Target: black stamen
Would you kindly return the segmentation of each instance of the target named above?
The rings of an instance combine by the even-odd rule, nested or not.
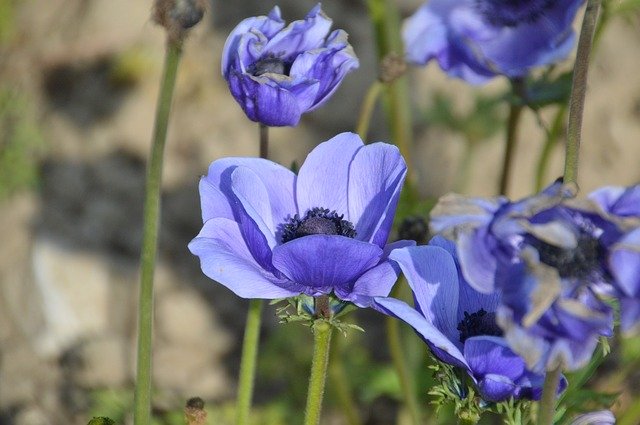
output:
[[[322,208],[317,207],[308,211],[303,218],[296,214],[289,222],[283,225],[282,232],[282,244],[301,237],[317,234],[339,235],[351,238],[356,237],[356,232],[352,223],[343,219],[345,215],[338,215],[337,212]]]
[[[280,58],[271,56],[269,57],[263,58],[252,64],[248,69],[249,73],[255,76],[260,76],[264,74],[269,73],[284,75],[288,75],[291,67],[292,66],[281,59]]]
[[[476,0],[476,7],[489,23],[495,26],[500,26],[513,27],[525,23],[532,23],[539,19],[554,4],[554,0]]]
[[[486,312],[483,308],[478,311],[471,314],[465,311],[463,320],[458,324],[457,329],[460,333],[460,342],[464,343],[469,338],[475,336],[502,336],[503,333],[496,323],[495,317],[495,313]]]
[[[601,258],[602,248],[598,240],[590,235],[581,235],[578,240],[577,248],[571,249],[562,248],[535,240],[533,244],[538,250],[540,261],[552,267],[557,269],[561,278],[572,278],[583,279],[589,276],[592,272],[598,268],[599,262],[599,258]]]

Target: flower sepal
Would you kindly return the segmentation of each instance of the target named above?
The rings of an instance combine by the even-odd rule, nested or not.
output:
[[[305,326],[312,327],[317,320],[324,320],[345,336],[349,330],[356,330],[364,332],[364,329],[357,325],[344,322],[338,319],[358,308],[352,303],[341,300],[332,294],[318,297],[313,297],[304,294],[297,296],[284,299],[275,300],[270,303],[273,304],[285,303],[276,309],[276,315],[280,319],[280,323],[289,323],[300,322]]]
[[[483,399],[475,388],[473,382],[466,373],[461,373],[460,369],[434,358],[434,364],[428,367],[433,370],[434,379],[436,383],[428,393],[434,398],[431,403],[436,406],[436,411],[446,405],[454,404],[454,412],[461,423],[476,424],[484,413],[488,412],[501,415],[507,425],[518,425],[524,423],[529,423],[532,401],[525,399],[516,399],[512,397],[502,402],[490,402]]]

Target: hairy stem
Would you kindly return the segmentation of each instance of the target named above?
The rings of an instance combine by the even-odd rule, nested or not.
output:
[[[514,154],[517,142],[518,128],[523,107],[521,96],[524,90],[524,82],[520,79],[512,79],[512,92],[518,99],[511,103],[507,125],[504,156],[502,166],[502,170],[499,183],[499,194],[503,196],[507,194],[513,159]]]
[[[555,116],[550,130],[548,131],[544,146],[540,155],[536,169],[535,192],[539,192],[544,187],[550,158],[554,148],[558,142],[562,131],[566,113],[566,105],[562,104],[559,108]]]
[[[238,389],[236,412],[236,424],[241,425],[245,425],[249,423],[250,412],[252,403],[259,339],[263,301],[259,299],[251,299],[249,303],[242,350]]]
[[[314,345],[313,354],[305,414],[304,425],[318,425],[320,420],[329,357],[331,336],[333,328],[325,319],[318,319],[313,323]]]
[[[139,292],[137,356],[137,366],[135,392],[134,425],[145,425],[150,423],[151,407],[152,336],[153,322],[153,282],[157,251],[158,228],[160,205],[160,193],[164,148],[166,140],[169,117],[178,67],[180,61],[182,46],[181,39],[167,43],[163,73],[159,96],[157,103],[150,158],[148,166],[145,191],[143,236],[141,256],[141,274]]]
[[[384,86],[382,82],[377,80],[372,83],[367,92],[361,108],[356,130],[362,140],[366,142],[371,118],[377,101],[383,90]]]
[[[552,425],[555,412],[557,394],[557,390],[560,380],[562,369],[560,365],[553,370],[547,371],[543,387],[543,391],[541,399],[538,405],[538,416],[537,425]]]
[[[571,93],[569,103],[569,112],[566,147],[564,175],[564,183],[577,183],[578,177],[579,152],[583,114],[590,54],[592,48],[594,31],[596,26],[601,0],[589,0],[586,9],[582,25],[577,51],[573,74],[573,79]]]

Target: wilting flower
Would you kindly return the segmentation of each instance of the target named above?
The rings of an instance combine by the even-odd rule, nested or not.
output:
[[[473,289],[464,279],[458,270],[454,244],[441,237],[435,237],[428,246],[408,247],[394,250],[389,257],[399,264],[414,293],[415,309],[401,301],[391,298],[376,298],[376,307],[386,313],[405,321],[423,338],[438,359],[466,371],[476,385],[483,399],[494,402],[504,401],[509,398],[540,399],[544,376],[527,370],[524,360],[510,349],[496,320],[496,311],[500,297],[499,292],[484,295]],[[561,389],[567,384],[563,378]]]
[[[600,298],[602,294],[611,293],[614,275],[622,268],[610,262],[610,253],[625,234],[625,224],[605,213],[595,202],[574,200],[571,187],[556,183],[540,194],[512,203],[503,198],[493,200],[467,199],[450,195],[442,199],[432,212],[432,229],[456,241],[462,271],[471,286],[485,294],[499,289],[502,293],[501,304],[497,310],[497,318],[512,349],[525,358],[529,367],[537,371],[554,368],[560,365],[568,369],[579,368],[589,361],[600,336],[611,336],[613,319],[612,309]]]
[[[570,425],[614,425],[616,422],[615,418],[612,412],[608,410],[603,410],[599,411],[595,411],[580,415],[573,419]]]
[[[640,321],[640,184],[628,188],[620,187],[605,187],[593,192],[588,196],[607,213],[627,223],[631,229],[611,246],[609,257],[609,263],[613,277],[612,282],[616,296],[620,299],[621,315],[620,319],[622,331],[628,333],[635,331]]]
[[[405,21],[402,31],[407,58],[411,62],[422,65],[435,58],[442,69],[451,76],[461,78],[471,83],[481,83],[496,75],[504,75],[511,78],[525,76],[531,68],[554,63],[565,58],[572,49],[575,37],[572,27],[572,23],[583,0],[523,0],[506,2],[502,0],[429,0],[412,16]]]
[[[384,142],[364,146],[357,134],[343,133],[315,148],[308,156],[297,176],[289,170],[268,160],[255,158],[224,158],[211,163],[208,174],[199,182],[204,225],[198,236],[189,244],[190,251],[200,258],[203,272],[243,298],[276,299],[304,294],[314,296],[334,293],[339,299],[363,306],[368,305],[371,296],[387,296],[400,271],[386,258],[392,248],[409,244],[406,240],[386,245],[399,195],[406,173],[406,165],[397,148]]]
[[[308,13],[304,20],[295,21],[286,27],[277,6],[266,16],[247,18],[237,25],[226,40],[222,57],[222,73],[229,85],[231,93],[251,120],[270,126],[296,126],[303,113],[313,110],[325,102],[336,89],[347,73],[359,66],[359,62],[347,40],[347,34],[341,29],[329,33],[332,21],[323,13],[319,4]]]

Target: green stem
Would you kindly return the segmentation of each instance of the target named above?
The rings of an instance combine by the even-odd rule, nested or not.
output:
[[[353,393],[344,366],[344,351],[343,349],[346,338],[339,338],[333,342],[331,349],[331,355],[332,361],[329,367],[329,373],[331,381],[331,387],[334,391],[340,405],[343,411],[346,421],[348,425],[360,425],[362,422],[355,402],[353,398]]]
[[[398,147],[401,153],[407,162],[408,171],[407,180],[412,180],[411,150],[412,132],[412,120],[407,77],[403,75],[385,86],[385,110],[393,141]],[[367,5],[374,29],[377,54],[379,63],[390,54],[394,53],[402,55],[403,51],[402,40],[400,36],[400,15],[396,2],[392,0],[367,0]]]
[[[263,308],[263,301],[259,299],[253,299],[249,301],[249,307],[246,320],[241,359],[236,407],[236,425],[245,425],[249,423],[250,414],[253,396],[259,341],[261,322],[261,316]],[[261,123],[259,125],[259,150],[260,158],[268,159],[269,132],[268,131],[269,127]]]
[[[236,411],[236,425],[245,425],[249,423],[249,419],[253,395],[257,358],[263,301],[259,299],[253,299],[249,301],[249,306],[245,328],[240,369]]]
[[[145,191],[143,239],[141,257],[141,273],[139,293],[138,321],[137,363],[135,394],[134,424],[141,425],[146,425],[150,423],[151,410],[151,371],[153,312],[153,281],[157,250],[158,228],[160,204],[160,191],[164,148],[166,139],[169,116],[182,47],[182,40],[167,43],[163,74],[156,109],[155,122],[152,140],[151,155],[148,167]]]
[[[305,413],[304,425],[318,425],[320,420],[329,356],[332,327],[325,319],[318,319],[313,323],[314,343],[314,348],[312,362]]]
[[[376,79],[371,85],[368,90],[364,99],[358,120],[357,127],[357,132],[363,141],[366,141],[372,115],[377,101],[384,88],[384,84],[380,81]]]
[[[537,425],[552,425],[554,416],[557,396],[557,390],[560,380],[562,368],[563,367],[559,366],[553,370],[547,371],[544,382],[542,396],[538,406],[538,416]]]
[[[501,175],[499,185],[499,194],[503,196],[507,194],[513,159],[514,154],[517,142],[517,136],[518,128],[523,107],[521,96],[523,89],[523,81],[520,79],[514,79],[512,82],[512,92],[518,98],[511,102],[507,126],[505,146]]]
[[[568,183],[572,182],[577,184],[578,176],[578,168],[580,143],[582,122],[590,53],[592,48],[593,36],[597,21],[601,0],[589,0],[586,9],[582,25],[577,51],[573,74],[573,80],[569,104],[569,112],[567,136],[564,175],[564,182]]]
[[[552,126],[547,135],[546,140],[539,158],[536,170],[535,192],[539,192],[544,187],[551,154],[559,139],[563,128],[564,121],[566,114],[566,105],[562,104],[557,111],[553,121]]]

